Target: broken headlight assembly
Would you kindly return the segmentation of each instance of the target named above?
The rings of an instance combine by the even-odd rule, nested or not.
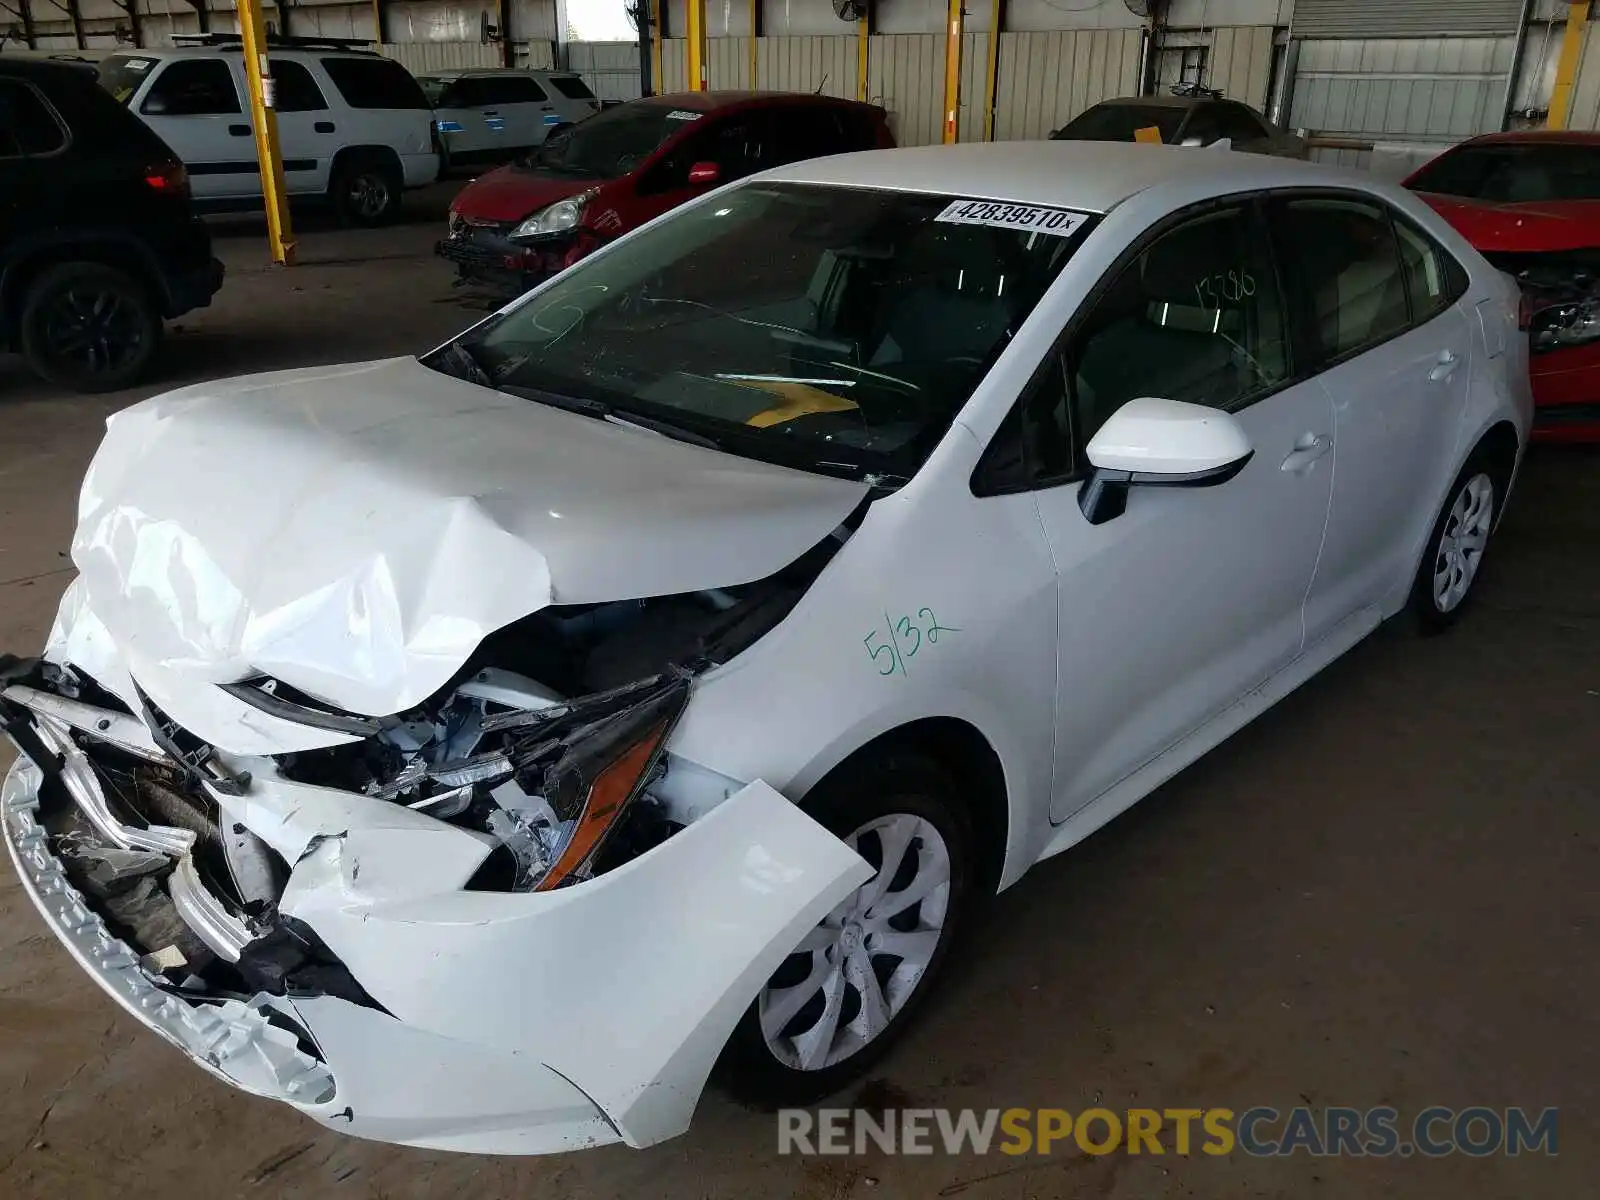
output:
[[[381,731],[360,746],[282,756],[279,766],[289,778],[356,787],[375,799],[392,802],[494,839],[495,848],[466,887],[472,890],[545,891],[582,881],[666,838],[675,828],[646,790],[663,773],[663,749],[689,698],[689,675],[679,672],[657,675],[611,690],[566,701],[557,700],[531,680],[502,671],[482,671],[456,688],[442,707],[385,720]],[[283,716],[297,698],[282,684],[259,680],[229,688],[233,695]]]
[[[578,226],[587,203],[597,192],[598,188],[592,188],[578,195],[558,201],[530,215],[518,224],[508,236],[514,242],[534,242],[571,232]]]
[[[1539,310],[1533,316],[1529,332],[1531,349],[1534,353],[1545,352],[1591,343],[1600,340],[1600,296],[1590,296],[1560,303]]]

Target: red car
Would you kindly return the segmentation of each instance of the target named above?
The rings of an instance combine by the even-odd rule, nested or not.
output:
[[[611,240],[724,182],[790,162],[839,153],[895,146],[881,107],[810,94],[739,92],[703,92],[649,97],[607,109],[547,141],[526,159],[490,172],[470,183],[451,205],[448,237],[436,245],[437,253],[456,264],[462,278],[515,296]]]
[[[1600,443],[1600,133],[1539,131],[1488,135],[1462,143],[1422,167],[1405,182],[1497,266],[1518,278],[1523,287],[1529,325],[1536,440]]]

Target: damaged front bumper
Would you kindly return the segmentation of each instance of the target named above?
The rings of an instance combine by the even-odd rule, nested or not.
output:
[[[616,1141],[643,1147],[684,1131],[720,1048],[759,988],[808,929],[871,873],[861,858],[764,783],[751,783],[667,840],[603,874],[549,892],[468,890],[466,886],[494,848],[490,840],[399,804],[284,778],[273,759],[217,754],[216,773],[200,776],[222,831],[247,832],[281,857],[287,873],[272,911],[246,911],[208,885],[181,821],[166,826],[131,816],[104,794],[113,783],[96,761],[107,754],[173,766],[144,725],[129,714],[14,684],[0,692],[0,716],[21,753],[0,789],[0,826],[23,886],[63,946],[124,1009],[234,1087],[290,1104],[334,1130],[390,1142],[473,1152],[544,1153]],[[214,969],[186,979],[147,927],[80,886],[82,871],[63,860],[84,844],[162,858],[151,878]]]

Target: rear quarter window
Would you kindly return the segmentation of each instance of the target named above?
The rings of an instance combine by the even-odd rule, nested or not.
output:
[[[329,57],[320,58],[320,63],[349,107],[361,109],[411,109],[426,110],[432,107],[417,80],[400,64],[380,57]]]
[[[0,78],[0,157],[38,157],[57,153],[67,146],[68,132],[42,93],[30,84],[19,79]]]
[[[553,76],[548,79],[549,84],[563,96],[570,99],[583,100],[594,99],[594,94],[583,80],[576,76]]]

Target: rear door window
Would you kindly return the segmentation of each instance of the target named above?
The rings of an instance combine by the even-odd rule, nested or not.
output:
[[[1356,198],[1321,197],[1275,201],[1272,219],[1283,262],[1290,274],[1303,319],[1308,323],[1315,356],[1322,366],[1337,362],[1404,332],[1411,323],[1408,278],[1389,212],[1374,201]]]
[[[839,110],[831,106],[808,104],[770,109],[762,120],[764,144],[761,148],[760,164],[764,168],[840,153],[856,148],[854,141],[847,133]]]
[[[429,109],[430,105],[421,87],[413,76],[400,64],[374,55],[369,57],[323,57],[320,62],[346,103],[357,109]]]
[[[1404,220],[1396,220],[1395,224],[1406,278],[1413,325],[1421,325],[1447,309],[1465,292],[1468,285],[1465,269],[1450,255],[1425,234]]]
[[[53,154],[65,148],[68,140],[67,131],[42,94],[29,84],[17,79],[0,79],[0,157],[37,157]]]
[[[302,63],[288,59],[272,59],[270,65],[274,88],[274,107],[281,112],[321,111],[327,108],[325,97],[310,72]]]
[[[240,113],[240,99],[232,71],[227,61],[218,58],[181,58],[170,61],[156,77],[141,106],[141,113],[156,116],[204,116]]]
[[[544,103],[547,98],[545,92],[534,79],[525,75],[486,76],[477,81],[483,84],[490,104],[502,105],[536,103]]]

